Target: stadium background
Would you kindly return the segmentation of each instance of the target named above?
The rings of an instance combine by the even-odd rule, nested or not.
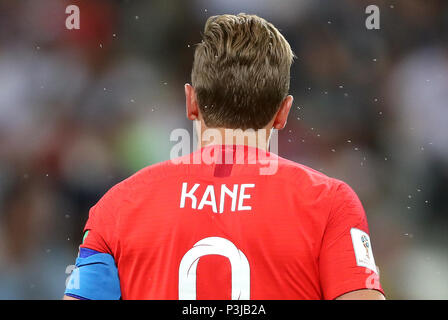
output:
[[[60,299],[63,293],[67,266],[73,264],[88,210],[109,187],[143,167],[168,158],[172,145],[168,136],[174,128],[192,129],[184,113],[183,84],[189,81],[194,48],[207,17],[214,14],[246,12],[258,14],[273,22],[286,36],[298,57],[292,68],[291,94],[296,98],[286,129],[280,132],[279,154],[346,181],[356,190],[367,211],[376,262],[380,269],[382,283],[390,299],[448,299],[448,199],[446,195],[448,180],[448,2],[411,0],[379,1],[254,0],[122,1],[0,0],[0,299]],[[81,28],[77,31],[65,29],[65,6],[76,3],[81,8]],[[381,15],[381,30],[367,30],[365,9],[368,4],[378,4]]]

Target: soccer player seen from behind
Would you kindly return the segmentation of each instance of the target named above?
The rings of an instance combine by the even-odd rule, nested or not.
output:
[[[255,15],[215,15],[207,19],[202,42],[196,46],[192,74],[192,85],[185,84],[187,118],[195,122],[199,145],[193,152],[143,169],[110,189],[90,211],[75,268],[67,284],[64,299],[384,299],[373,255],[365,212],[355,192],[346,184],[307,167],[280,157],[268,150],[272,130],[284,128],[293,99],[289,94],[290,70],[294,55],[287,41],[272,24]]]

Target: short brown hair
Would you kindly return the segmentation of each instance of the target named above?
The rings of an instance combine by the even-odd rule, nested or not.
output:
[[[236,15],[225,15],[213,16],[208,19],[205,25],[202,42],[196,46],[192,71],[192,84],[195,89],[200,110],[208,127],[222,127],[234,129],[259,129],[267,125],[278,110],[283,99],[287,96],[290,82],[290,69],[294,56],[289,44],[282,35],[272,24],[257,16],[240,13]]]

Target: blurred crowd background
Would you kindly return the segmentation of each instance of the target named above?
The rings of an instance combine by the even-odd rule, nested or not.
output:
[[[279,135],[279,154],[349,183],[358,194],[366,209],[376,261],[387,297],[391,299],[448,299],[448,135],[448,2],[441,0],[364,1],[360,0],[193,0],[189,1],[37,0],[0,0],[0,299],[61,299],[69,267],[74,263],[88,211],[110,187],[143,167],[169,158],[171,146],[170,133],[175,128],[193,129],[185,117],[183,84],[189,82],[194,49],[207,18],[215,14],[244,12],[257,14],[269,20],[283,32],[297,56],[291,75],[291,93],[295,99],[287,126]],[[70,4],[79,5],[81,13],[80,30],[67,30],[65,8]],[[375,3],[380,9],[380,30],[367,30],[365,7]]]

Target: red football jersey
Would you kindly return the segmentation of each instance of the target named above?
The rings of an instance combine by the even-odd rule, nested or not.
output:
[[[362,205],[353,190],[346,184],[307,167],[252,147],[208,146],[185,157],[147,167],[115,186],[91,209],[85,229],[89,234],[81,246],[113,255],[118,268],[122,299],[333,299],[347,292],[367,288],[382,291],[373,257],[366,218]],[[270,159],[270,162],[252,161],[255,153],[259,159]],[[269,165],[274,169],[267,173],[262,171]]]

